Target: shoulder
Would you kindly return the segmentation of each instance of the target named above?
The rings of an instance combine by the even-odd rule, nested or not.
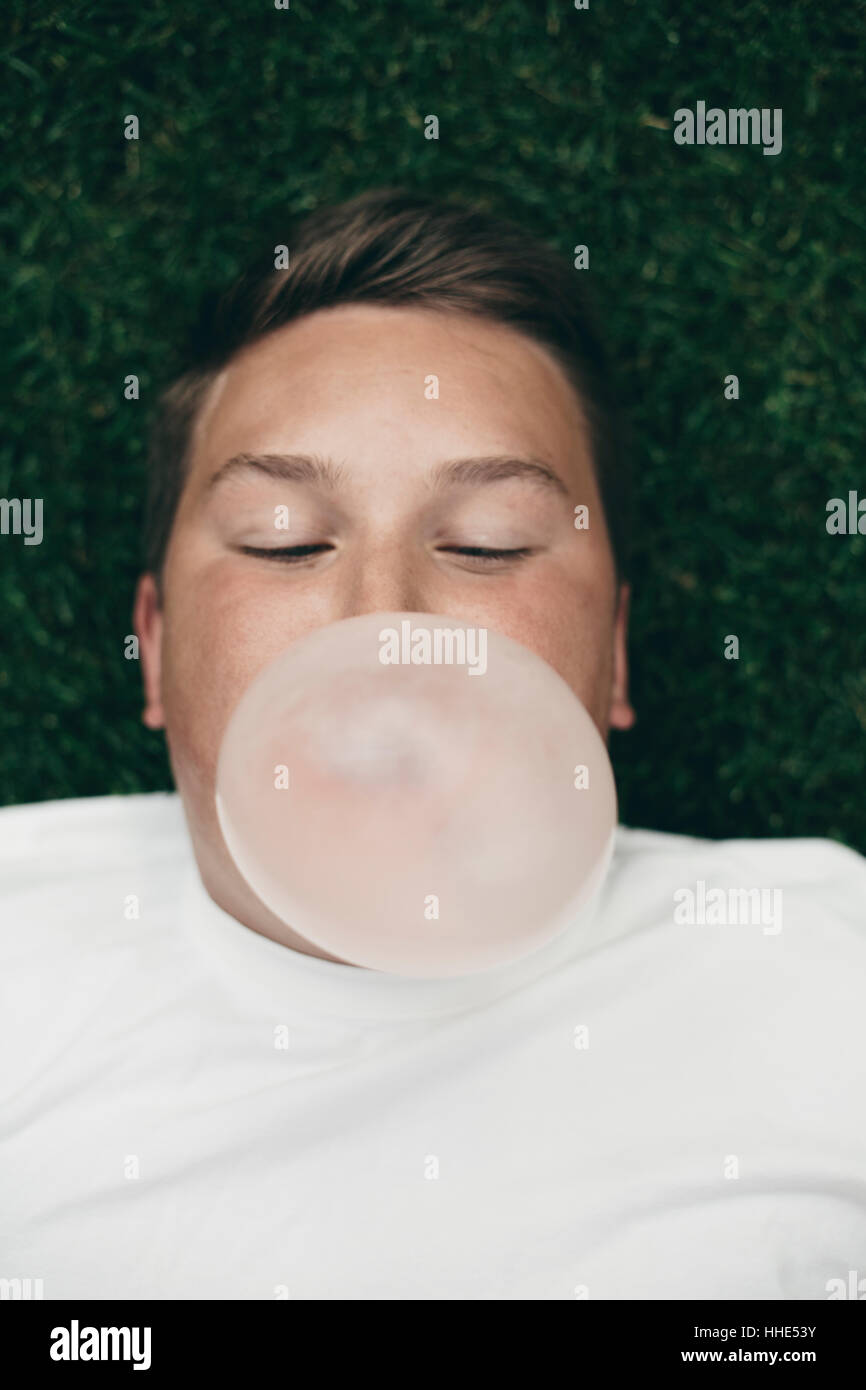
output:
[[[179,922],[179,903],[193,857],[178,794],[154,794],[76,799],[0,809],[0,1017],[0,1057],[15,1058],[14,1068],[0,1064],[0,1091],[9,1086],[11,1095],[35,1095],[47,1077],[59,1077],[63,1058],[75,1055],[83,1066],[106,1066],[109,1055],[119,1064],[118,1039],[126,1036],[136,1015],[156,1008],[170,982],[188,978]]]
[[[866,982],[866,860],[858,851],[824,838],[711,840],[619,827],[606,898],[607,915],[620,951],[633,956],[647,978],[663,975],[677,982],[677,999],[690,995],[705,1016],[740,1020],[748,1035],[765,1029],[774,1019],[788,1043],[814,1029],[832,1049],[853,1044],[859,1033]],[[858,1042],[854,1056],[863,1056]]]
[[[866,859],[855,850],[825,838],[707,840],[619,826],[604,900],[612,938],[629,938],[637,949],[650,955],[668,950],[682,968],[721,970],[728,968],[741,975],[766,970],[779,989],[849,991],[849,985],[866,991]]]
[[[822,838],[711,840],[619,827],[599,925],[594,964],[601,1036],[613,1040],[651,1099],[660,1125],[696,1151],[741,1152],[746,1169],[763,1181],[830,1192],[832,1174],[839,1192],[855,1192],[866,1156],[866,1130],[858,1103],[866,1085],[866,1056],[862,1044],[863,999],[866,995],[866,860],[855,850]],[[591,1016],[583,979],[574,979],[582,1017]]]
[[[137,795],[114,795],[60,800],[0,807],[0,863],[10,866],[54,857],[58,862],[77,863],[83,853],[87,860],[103,858],[111,846],[127,852],[158,852],[160,841],[172,841],[183,821],[180,799],[176,792],[159,792]]]
[[[856,850],[832,840],[818,837],[714,840],[621,826],[617,828],[613,863],[623,876],[640,875],[666,892],[670,886],[685,887],[693,879],[702,875],[736,887],[777,888],[792,898],[817,899],[866,926],[866,858]]]
[[[79,950],[90,939],[101,938],[128,920],[131,902],[148,900],[155,909],[190,864],[191,852],[178,793],[151,794],[73,799],[0,808],[0,956],[7,961],[53,948],[58,957],[74,943]]]

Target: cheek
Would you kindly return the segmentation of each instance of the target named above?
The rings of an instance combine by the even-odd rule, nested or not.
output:
[[[612,591],[597,577],[578,576],[559,567],[540,568],[502,596],[493,596],[475,616],[477,624],[488,623],[521,643],[544,659],[567,683],[590,712],[598,725],[606,725],[612,675],[614,605]]]
[[[307,604],[287,603],[283,590],[270,576],[249,574],[240,579],[230,560],[211,565],[195,577],[177,576],[166,592],[163,646],[163,697],[167,735],[174,759],[182,765],[191,765],[208,780],[213,774],[222,736],[233,709],[252,679],[295,638],[317,623]]]
[[[572,600],[571,610],[560,609],[543,615],[531,614],[512,625],[509,634],[541,656],[562,677],[597,720],[602,712],[605,692],[611,677],[610,628],[600,620],[600,612]]]

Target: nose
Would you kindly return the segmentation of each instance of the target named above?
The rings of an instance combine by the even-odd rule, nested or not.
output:
[[[420,558],[411,554],[397,541],[380,540],[373,541],[358,554],[346,568],[345,583],[342,598],[342,617],[353,617],[374,612],[418,612],[427,611],[423,590]]]

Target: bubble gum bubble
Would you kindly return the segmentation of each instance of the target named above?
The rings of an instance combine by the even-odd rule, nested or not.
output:
[[[298,639],[260,673],[241,698],[226,727],[217,768],[217,810],[225,842],[241,874],[260,899],[298,935],[345,962],[381,971],[416,977],[451,977],[510,963],[546,944],[591,903],[607,871],[617,816],[613,776],[604,742],[585,708],[555,671],[531,651],[500,634],[434,614],[374,613],[328,625]]]

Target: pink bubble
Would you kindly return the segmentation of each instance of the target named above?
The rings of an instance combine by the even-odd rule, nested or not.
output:
[[[217,768],[217,812],[228,850],[252,890],[293,931],[333,956],[370,969],[417,977],[457,976],[513,962],[548,943],[592,901],[607,871],[617,816],[614,778],[604,743],[588,712],[557,673],[533,652],[500,634],[436,614],[374,613],[322,627],[295,642],[260,673],[243,695],[226,728]]]

